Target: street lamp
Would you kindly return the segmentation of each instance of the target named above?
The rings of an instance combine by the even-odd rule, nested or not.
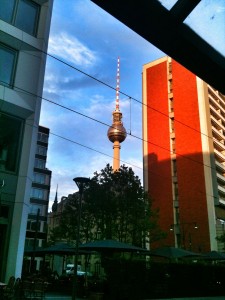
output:
[[[77,177],[72,180],[76,183],[77,187],[78,185],[79,193],[78,214],[77,227],[77,232],[76,247],[75,252],[74,271],[73,290],[72,296],[72,300],[76,300],[76,295],[78,283],[77,278],[77,273],[78,259],[79,251],[80,233],[81,214],[82,208],[82,200],[84,188],[86,184],[90,182],[90,180],[89,178],[81,177]]]

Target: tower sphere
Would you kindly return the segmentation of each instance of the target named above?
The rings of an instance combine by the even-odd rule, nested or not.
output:
[[[107,134],[109,140],[114,143],[115,142],[117,141],[121,143],[125,140],[127,135],[126,130],[123,125],[122,123],[113,123],[113,125],[109,127]]]

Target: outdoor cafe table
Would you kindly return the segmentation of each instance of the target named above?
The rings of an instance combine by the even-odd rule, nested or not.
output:
[[[2,300],[3,292],[3,288],[8,284],[1,282],[0,283],[0,296],[2,297],[0,297]]]
[[[0,288],[3,289],[7,284],[2,282],[0,282]]]

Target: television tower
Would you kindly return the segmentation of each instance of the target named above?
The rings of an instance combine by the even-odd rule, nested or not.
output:
[[[113,122],[112,126],[109,127],[107,135],[109,139],[113,144],[114,155],[113,158],[113,168],[114,172],[118,170],[120,167],[120,147],[121,149],[120,143],[122,143],[126,138],[127,134],[122,122],[122,113],[120,112],[119,105],[119,100],[120,80],[120,59],[118,56],[117,67],[117,77],[116,82],[117,80],[116,89],[116,107],[112,114],[113,118]]]

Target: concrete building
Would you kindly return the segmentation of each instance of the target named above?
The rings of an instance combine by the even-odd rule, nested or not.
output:
[[[29,249],[36,249],[33,247],[45,247],[47,242],[47,222],[49,199],[50,188],[51,180],[51,176],[52,172],[46,168],[47,156],[49,133],[49,129],[41,126],[39,126],[38,134],[34,168],[33,173],[33,179],[31,192],[30,199],[30,210],[28,216],[26,235],[25,246]],[[35,269],[40,270],[41,266],[42,259],[36,257],[34,261],[32,267],[29,260],[25,261],[24,260],[23,269],[30,272],[31,267]]]
[[[37,138],[42,94],[48,41],[53,0],[9,0],[1,2],[0,17],[0,134],[0,235],[1,240],[0,247],[0,280],[5,281],[12,275],[18,278],[21,274],[28,214],[31,208],[30,203],[30,199]]]
[[[154,201],[153,205],[159,209],[160,218],[159,222],[161,227],[167,234],[167,239],[163,241],[164,245],[176,246],[195,251],[223,250],[224,245],[217,241],[216,237],[224,233],[225,209],[225,97],[219,92],[196,76],[174,60],[168,57],[164,57],[143,66],[143,127],[144,179],[145,189],[149,191]]]

